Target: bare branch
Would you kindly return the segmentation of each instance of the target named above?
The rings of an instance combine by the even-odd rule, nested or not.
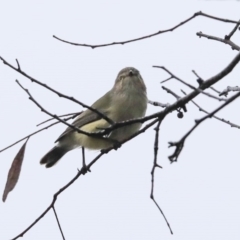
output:
[[[221,92],[219,91],[215,88],[214,87],[210,87],[210,89],[211,89],[215,92],[219,94]]]
[[[178,100],[182,97],[179,96],[171,90],[168,88],[164,86],[162,86],[162,90],[163,89],[166,91],[168,91],[166,92],[172,95]]]
[[[224,39],[217,37],[205,34],[201,32],[199,32],[195,34],[200,37],[204,37],[208,39],[218,41],[226,44],[230,46],[231,46],[232,50],[236,50],[238,51],[240,50],[240,46],[237,45],[230,40],[226,39]]]
[[[0,150],[0,153],[15,145],[20,142],[26,139],[31,137],[31,136],[35,135],[40,132],[44,130],[46,130],[51,127],[59,123],[60,123],[60,121],[56,121],[58,122],[55,122],[47,126],[32,133],[24,137],[8,146]],[[65,119],[63,120],[65,121],[69,120],[73,117],[70,117]]]
[[[214,115],[215,116],[211,116],[214,118],[218,120],[231,126],[231,127],[240,129],[240,126],[229,121],[222,118],[220,118]],[[201,111],[207,114],[209,114],[209,112],[208,112],[201,107],[193,100],[190,101],[193,103],[197,108],[198,106],[199,111]],[[182,89],[181,91],[186,95],[187,95]]]
[[[104,119],[111,124],[115,123],[114,122],[102,113],[96,109],[92,108],[92,107],[85,104],[79,101],[73,97],[70,97],[64,94],[63,94],[56,90],[41,82],[35,79],[24,72],[20,69],[16,68],[5,60],[5,59],[0,56],[0,60],[2,60],[4,64],[16,71],[30,80],[35,83],[53,92],[59,96],[74,102],[77,103],[83,107],[88,109],[96,113]]]
[[[204,80],[199,76],[195,70],[192,70],[193,74],[199,79],[202,81]]]
[[[222,109],[233,101],[240,96],[240,92],[230,98],[224,103],[219,107],[207,115],[200,119],[196,120],[195,119],[195,124],[181,139],[177,142],[169,142],[169,147],[176,147],[176,148],[173,154],[169,156],[169,159],[171,163],[176,162],[184,146],[185,141],[187,138],[198,126],[199,125],[208,118],[209,118],[213,117],[216,113]]]
[[[161,84],[166,82],[174,78],[171,76],[170,77],[160,82]],[[155,67],[154,65],[153,67]]]
[[[61,226],[58,218],[57,213],[54,206],[52,206],[53,211],[58,225],[60,231],[62,236],[62,239],[65,240],[65,239]]]
[[[84,47],[88,47],[93,49],[101,47],[105,47],[115,45],[122,45],[138,41],[150,38],[167,32],[171,32],[183,25],[187,23],[196,17],[201,16],[220,21],[228,23],[238,23],[238,21],[231,20],[227,19],[220,18],[210,15],[204,13],[200,11],[195,13],[192,16],[181,22],[175,26],[171,28],[164,30],[160,30],[154,33],[144,36],[136,38],[130,40],[114,42],[110,43],[94,45],[88,44],[76,43],[64,40],[54,35],[52,37],[60,41],[71,45]]]
[[[234,34],[238,28],[240,24],[240,19],[238,22],[230,33],[227,35],[225,37],[226,40],[230,40],[230,39]]]
[[[163,88],[168,93],[172,95],[178,100],[182,97],[179,96],[171,90],[170,89],[165,87],[166,86],[162,86],[162,90]],[[181,108],[176,110],[178,111],[178,118],[182,118],[183,117],[183,113],[181,112]],[[187,109],[185,104],[182,108],[184,111],[185,112],[187,112]]]
[[[80,112],[70,113],[57,116],[60,117],[71,116],[70,120],[71,119],[73,119],[82,113],[82,111]],[[51,118],[49,119],[48,119],[36,125],[37,126],[39,126],[46,123],[47,122],[54,120],[56,118]]]
[[[19,72],[20,70],[21,72],[21,68],[20,65],[18,61],[18,59],[16,59],[17,64]]]
[[[233,23],[237,24],[239,22],[237,21],[226,19],[221,18],[206,14],[202,12],[199,12],[202,14],[199,14],[199,15],[212,19],[223,22],[228,23]]]
[[[200,86],[202,84],[204,80],[199,76],[195,70],[192,70],[192,71],[197,78],[198,78],[197,81],[199,84]],[[211,89],[215,92],[219,94],[220,92],[216,89],[214,87],[210,87],[210,89]]]
[[[173,232],[169,223],[164,213],[156,201],[154,197],[154,183],[155,171],[156,167],[161,168],[162,168],[157,162],[158,149],[159,135],[159,128],[162,120],[159,120],[155,129],[153,129],[157,132],[155,133],[154,150],[154,157],[153,166],[151,172],[151,192],[150,197],[153,201],[159,210],[165,221],[171,233],[172,235],[173,233]]]
[[[192,89],[197,91],[202,94],[214,99],[218,100],[219,101],[226,101],[226,99],[224,98],[220,98],[213,95],[207,92],[204,92],[202,89],[198,88],[197,88],[181,79],[175,75],[165,67],[163,66],[153,66],[154,68],[158,68],[162,69],[170,75],[170,78],[168,79],[175,79],[180,82]],[[201,78],[200,84],[201,82],[200,87],[202,83],[203,84],[204,81]]]
[[[29,100],[30,100],[36,104],[40,109],[40,110],[53,118],[57,119],[60,122],[66,125],[79,133],[84,134],[88,136],[91,136],[92,134],[88,132],[83,131],[73,125],[68,123],[57,116],[58,115],[52,114],[41,106],[37,101],[33,98],[28,89],[26,89],[22,86],[18,80],[16,80],[17,84],[28,94],[29,98]]]
[[[218,41],[226,44],[230,46],[231,46],[232,50],[235,50],[240,51],[240,46],[239,46],[230,40],[231,38],[238,28],[240,24],[240,19],[236,24],[232,31],[227,35],[225,35],[224,39],[217,37],[205,34],[204,34],[201,32],[196,33],[196,35],[200,37],[204,37],[208,39]]]

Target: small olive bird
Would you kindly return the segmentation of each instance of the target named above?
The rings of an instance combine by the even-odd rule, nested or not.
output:
[[[115,81],[113,88],[95,102],[91,107],[97,110],[116,123],[145,116],[148,99],[147,101],[146,87],[142,78],[138,70],[132,67],[126,67],[119,72]],[[141,123],[136,123],[115,129],[105,138],[98,138],[85,135],[78,132],[69,127],[62,133],[56,141],[57,143],[40,161],[41,164],[46,164],[47,168],[51,167],[57,162],[69,151],[79,147],[96,150],[104,149],[113,146],[113,141],[108,141],[111,139],[118,141],[125,139],[137,132],[141,128]],[[110,123],[103,118],[97,113],[87,109],[78,116],[72,125],[83,131],[91,133],[96,133],[110,126]]]

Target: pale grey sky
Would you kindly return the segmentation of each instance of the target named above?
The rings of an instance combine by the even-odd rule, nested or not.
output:
[[[73,96],[89,105],[95,100],[111,88],[118,72],[122,67],[131,66],[139,69],[146,83],[149,99],[162,102],[175,102],[174,98],[162,90],[160,82],[168,76],[160,70],[152,68],[152,65],[163,65],[191,84],[197,84],[191,70],[195,70],[205,79],[215,75],[229,63],[237,53],[224,44],[197,37],[196,32],[200,31],[204,33],[222,37],[230,32],[233,25],[199,17],[175,31],[142,41],[125,45],[95,49],[76,47],[57,41],[52,35],[74,42],[96,44],[125,40],[148,34],[171,27],[184,20],[199,10],[220,17],[239,20],[239,1],[101,1],[70,1],[2,1],[0,12],[1,31],[0,46],[0,55],[13,64],[17,58],[25,72],[63,93]],[[150,199],[150,173],[153,161],[153,151],[154,133],[153,128],[125,145],[117,151],[113,151],[99,160],[92,168],[92,172],[82,177],[61,195],[55,205],[66,239],[109,240],[155,239],[188,240],[228,239],[235,240],[240,239],[239,148],[239,130],[212,119],[205,122],[190,136],[177,163],[170,164],[167,157],[175,150],[168,147],[168,141],[177,141],[194,123],[194,119],[203,116],[194,105],[188,104],[188,113],[183,118],[178,120],[176,111],[169,115],[161,125],[158,162],[164,169],[157,169],[155,184],[155,197],[168,219],[174,232],[172,236],[157,208]],[[70,151],[54,168],[47,169],[39,165],[39,161],[66,127],[60,124],[31,138],[27,146],[22,172],[16,189],[9,194],[6,203],[0,203],[0,239],[5,240],[15,237],[37,218],[49,204],[54,193],[71,179],[81,165],[81,150]],[[37,129],[35,125],[48,117],[33,104],[15,82],[16,77],[43,106],[53,113],[60,114],[81,110],[78,105],[58,97],[37,85],[0,63],[1,95],[0,108],[0,149]],[[23,240],[62,239],[60,234],[52,210],[41,221],[24,236]],[[12,160],[23,143],[0,153],[0,191],[3,191],[8,171]],[[217,115],[240,125],[239,99]],[[221,90],[230,85],[239,85],[240,69],[238,65],[235,70],[215,87]],[[199,96],[195,101],[208,111],[213,109],[220,103],[204,96]],[[164,84],[180,95],[180,89],[190,92],[188,88],[173,80]],[[98,152],[87,152],[87,161],[92,159]],[[147,114],[159,111],[157,107],[149,106]],[[239,43],[239,31],[232,39]]]

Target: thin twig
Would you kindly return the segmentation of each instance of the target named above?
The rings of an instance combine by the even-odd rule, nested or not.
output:
[[[240,19],[238,22],[230,33],[227,35],[225,37],[226,40],[230,40],[231,38],[234,34],[238,28],[240,24]]]
[[[164,86],[162,86],[162,90],[163,89],[166,91],[168,91],[166,92],[172,95],[178,100],[182,97],[179,96],[171,90],[168,88]],[[182,105],[182,109],[185,111],[183,112],[187,112],[187,109],[185,104],[183,107]],[[180,112],[180,109],[177,109],[178,112]],[[182,116],[182,113],[181,114]]]
[[[220,118],[214,115],[215,116],[211,116],[214,118],[218,120],[231,126],[231,127],[240,129],[240,126],[229,121],[222,118]],[[190,101],[193,103],[197,108],[198,106],[199,111],[203,112],[207,114],[209,114],[209,112],[205,110],[200,106],[193,100]],[[186,95],[187,95],[182,89],[181,91]]]
[[[204,37],[208,39],[218,41],[226,44],[230,46],[231,46],[232,50],[235,50],[240,51],[240,46],[239,46],[231,41],[232,40],[224,39],[217,37],[205,34],[201,32],[198,32],[195,34],[201,38],[202,37]]]
[[[214,87],[210,87],[210,90],[211,88],[214,92],[219,94],[221,92],[219,91],[215,88]]]
[[[166,82],[174,78],[171,76],[166,79],[160,82],[161,84]]]
[[[164,86],[162,86],[162,89],[166,91],[168,91],[166,92],[172,95],[178,100],[182,97],[179,96],[171,90],[168,88]]]
[[[192,71],[195,76],[203,81],[203,79],[199,76],[195,70],[192,70]]]
[[[94,48],[105,47],[115,45],[122,45],[138,41],[150,38],[167,32],[171,32],[183,25],[187,23],[193,19],[198,16],[201,16],[220,21],[228,23],[238,23],[238,21],[237,21],[226,19],[215,17],[211,15],[206,14],[200,11],[195,13],[192,16],[181,22],[175,26],[171,28],[164,30],[160,30],[154,33],[144,36],[136,38],[130,40],[114,42],[110,43],[94,45],[88,44],[76,43],[64,40],[54,35],[53,34],[53,38],[65,43],[76,46],[87,47],[94,49]]]
[[[80,112],[71,113],[60,115],[57,116],[59,117],[72,116],[70,119],[73,119],[82,113],[82,111]],[[47,122],[54,120],[56,118],[50,118],[36,125],[37,126],[39,126],[46,123]]]
[[[22,138],[8,146],[0,150],[0,153],[6,150],[22,141],[40,132],[44,130],[47,130],[48,128],[53,126],[61,122],[58,121],[56,122],[55,122],[47,126],[32,133]],[[68,120],[67,118],[65,121]],[[71,119],[70,117],[69,119]]]
[[[202,94],[214,99],[218,100],[219,101],[225,101],[228,99],[224,98],[220,98],[213,95],[207,92],[205,92],[200,88],[201,87],[197,88],[181,79],[174,74],[165,67],[163,66],[153,66],[154,68],[158,68],[162,69],[166,72],[171,76],[171,79],[175,79],[180,82],[192,89],[197,91]],[[200,85],[200,86],[204,83],[203,79]]]
[[[202,84],[204,80],[199,76],[195,70],[192,70],[192,71],[197,78],[198,78],[197,80],[201,86],[201,84]],[[219,94],[220,92],[213,87],[210,87],[210,89],[211,89],[215,92]],[[199,79],[200,81],[201,82],[198,81]]]
[[[161,168],[162,168],[157,162],[158,149],[159,141],[159,128],[162,121],[163,120],[159,120],[155,129],[153,129],[157,132],[155,133],[154,150],[154,157],[153,166],[151,172],[151,192],[150,197],[153,201],[159,210],[165,221],[169,229],[171,234],[173,234],[173,232],[169,223],[164,213],[158,204],[154,197],[154,187],[155,175],[155,171],[156,167]]]
[[[56,211],[54,206],[52,206],[53,211],[58,225],[60,231],[62,236],[63,240],[65,240],[65,238],[60,224]]]
[[[20,70],[21,72],[21,68],[20,65],[18,61],[18,59],[16,59],[17,64],[19,72]]]

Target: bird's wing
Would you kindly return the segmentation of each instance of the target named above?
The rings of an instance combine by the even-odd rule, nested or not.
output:
[[[98,114],[88,109],[87,110],[81,113],[72,124],[74,126],[78,128],[80,128],[85,125],[91,122],[101,119],[102,117]],[[111,99],[111,95],[110,91],[103,96],[94,103],[91,107],[98,110],[99,111],[103,114],[107,116],[109,112],[109,106],[111,106],[111,102],[110,104]],[[71,127],[68,127],[58,138],[55,142],[57,142],[61,140],[64,136],[74,131]],[[104,101],[103,99],[104,97]]]

